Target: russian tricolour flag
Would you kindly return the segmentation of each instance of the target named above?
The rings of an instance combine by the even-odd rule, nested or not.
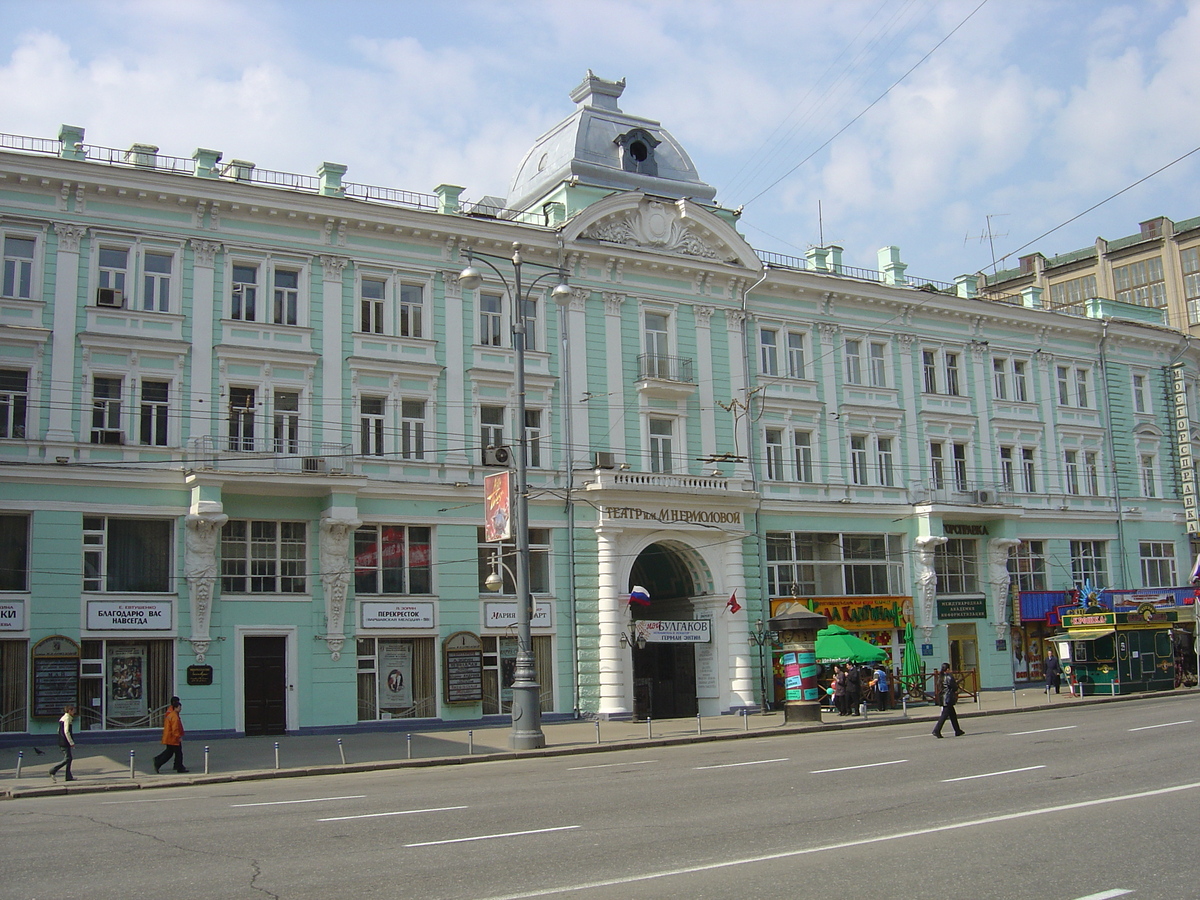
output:
[[[639,585],[635,585],[631,591],[629,599],[630,604],[635,604],[646,606],[650,606],[650,596],[647,590],[643,587]]]

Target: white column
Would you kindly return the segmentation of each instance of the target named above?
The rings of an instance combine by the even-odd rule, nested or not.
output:
[[[748,606],[744,588],[743,549],[741,541],[728,540],[724,548],[724,564],[727,591],[731,594],[736,590],[740,597],[741,611],[730,614],[727,609],[722,613],[728,623],[726,629],[728,670],[730,697],[726,708],[756,706],[755,692],[749,636],[750,631]]]
[[[321,406],[311,405],[314,410],[320,409],[319,424],[314,430],[313,437],[325,442],[339,444],[344,442],[344,424],[348,418],[353,422],[353,410],[348,417],[342,392],[343,380],[342,363],[346,355],[343,348],[343,272],[349,260],[343,257],[322,255],[322,275],[323,312],[321,324],[323,345],[321,377]]]
[[[605,292],[603,296],[605,307],[605,344],[608,349],[607,371],[607,387],[608,433],[614,451],[621,451],[621,457],[627,460],[632,459],[640,461],[643,455],[640,443],[640,416],[631,409],[635,438],[639,443],[631,449],[627,443],[625,420],[626,414],[624,398],[623,361],[624,355],[621,338],[621,307],[625,299],[625,294]],[[641,351],[634,347],[634,355]],[[641,340],[639,324],[638,340]],[[640,462],[635,468],[642,469]]]
[[[700,424],[701,444],[699,456],[705,459],[714,456],[717,451],[717,442],[716,399],[728,404],[728,397],[716,398],[714,392],[714,381],[712,374],[713,347],[710,321],[715,309],[710,306],[697,306],[695,310],[695,339],[697,351],[697,376],[700,407]]]
[[[446,432],[450,439],[451,448],[445,456],[447,465],[466,468],[472,464],[466,447],[476,447],[479,435],[471,436],[467,434],[467,410],[474,401],[466,389],[466,375],[465,348],[470,348],[474,342],[474,319],[465,312],[461,287],[457,279],[457,272],[444,271],[441,278],[444,294],[446,332],[442,337],[446,354],[445,385]],[[456,326],[465,330],[462,334],[452,333]],[[429,316],[431,329],[433,317]]]
[[[215,259],[221,245],[216,242],[193,240],[191,244],[193,252],[192,293],[190,308],[193,333],[190,370],[189,439],[193,440],[211,434],[217,409],[216,402],[219,395],[219,385],[214,384],[213,373],[214,346],[219,342],[214,336],[214,307],[217,303],[215,295]]]
[[[616,717],[629,715],[632,711],[632,657],[630,649],[621,644],[620,638],[625,622],[627,597],[618,582],[617,533],[602,527],[597,529],[599,660],[600,699],[598,714],[603,717]]]
[[[571,301],[566,315],[568,340],[566,351],[571,355],[571,396],[567,398],[573,443],[572,462],[577,465],[592,465],[587,449],[591,446],[588,422],[589,405],[579,401],[589,389],[587,359],[586,302],[590,292],[582,289],[573,289]]]
[[[51,339],[50,398],[49,422],[46,437],[47,442],[73,443],[78,439],[72,429],[72,412],[75,407],[72,395],[78,385],[74,369],[76,320],[78,310],[79,254],[80,242],[87,232],[83,227],[56,223],[54,227],[58,240],[52,337]]]
[[[734,475],[747,480],[751,479],[751,457],[758,452],[759,442],[755,433],[754,419],[749,415],[745,406],[749,401],[745,358],[745,330],[748,319],[747,313],[740,309],[726,310],[731,399],[743,405],[735,407],[741,417],[731,418],[730,430],[744,429],[744,435],[733,435],[733,446],[740,446],[744,440],[744,448],[739,452],[743,459],[734,465]]]

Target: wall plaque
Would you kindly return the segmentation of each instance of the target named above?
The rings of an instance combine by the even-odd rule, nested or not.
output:
[[[446,703],[480,702],[483,698],[483,675],[482,642],[478,636],[470,632],[459,632],[449,636],[443,646],[443,665]]]
[[[42,718],[57,718],[61,716],[65,705],[77,705],[78,699],[80,650],[75,642],[63,636],[52,636],[39,641],[32,650],[32,716]]]

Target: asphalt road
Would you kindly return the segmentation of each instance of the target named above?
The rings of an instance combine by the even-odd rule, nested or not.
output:
[[[1200,773],[1196,763],[1200,697],[1191,696],[963,720],[969,734],[935,741],[926,722],[871,729],[455,766],[171,788],[156,791],[28,798],[0,804],[0,898],[151,898],[415,898],[441,900],[556,897],[602,900],[638,898],[976,898],[980,900],[1186,900],[1200,896],[1200,863],[1193,848],[1200,825]]]

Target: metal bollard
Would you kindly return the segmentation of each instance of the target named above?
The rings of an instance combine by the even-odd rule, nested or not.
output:
[[[207,775],[209,774],[209,754],[210,750],[209,746],[205,745],[203,749],[204,751],[204,774]]]
[[[652,738],[652,719],[648,716],[646,720],[647,730],[647,738]]]
[[[18,756],[15,773],[15,778],[19,780],[21,776],[21,772],[23,757],[23,751],[18,751]]]
[[[473,730],[468,730],[468,755],[473,755]]]
[[[702,722],[700,714],[697,714],[696,718],[697,730],[697,735],[701,735],[703,733],[702,726]]]
[[[747,710],[743,708],[741,711],[744,727],[744,731],[749,731],[749,718],[747,712]]]
[[[411,760],[412,758],[412,737],[411,733],[406,734],[407,742],[407,758]]]
[[[601,742],[600,731],[600,722],[598,718],[595,723],[595,729],[596,743],[598,746]]]
[[[1016,709],[1017,707],[1017,691],[1015,687],[1012,690],[1013,708]]]
[[[275,768],[277,771],[280,767],[279,756],[279,741],[274,742]]]
[[[860,703],[860,713],[865,722],[869,718],[868,713],[869,708],[867,702]]]
[[[902,695],[902,717],[907,718],[908,716],[908,708],[907,695]]]
[[[135,778],[135,751],[130,749],[129,754],[129,764],[130,778],[133,779]]]
[[[342,739],[338,737],[337,743],[342,765],[345,766],[346,762]]]

